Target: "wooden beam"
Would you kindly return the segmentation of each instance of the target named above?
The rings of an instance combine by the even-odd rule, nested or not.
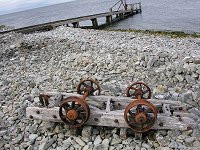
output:
[[[102,126],[106,126],[122,128],[128,128],[128,126],[124,119],[124,115],[123,111],[113,111],[107,112],[104,110],[92,110],[91,108],[90,112],[90,116],[88,122],[85,124],[89,125]],[[187,130],[188,128],[189,127],[194,128],[198,125],[197,124],[194,120],[188,117],[182,117],[181,120],[177,117],[173,116],[167,116],[163,114],[158,114],[157,120],[155,124],[152,128],[153,129],[174,129]],[[49,108],[29,107],[27,107],[26,112],[26,117],[33,119],[37,119],[45,121],[60,122],[62,122],[59,116],[59,107]]]
[[[87,101],[89,105],[94,106],[98,108],[102,106],[104,102],[106,104],[108,100],[110,100],[114,103],[115,107],[115,109],[119,110],[124,109],[125,109],[128,104],[135,100],[130,97],[123,97],[107,96],[102,95],[98,96],[90,96],[86,98],[86,102]],[[171,109],[174,109],[174,111],[180,111],[180,108],[183,112],[187,111],[190,107],[187,105],[179,101],[169,100],[151,99],[146,100],[157,106],[158,107],[162,107],[163,104],[169,104]],[[76,96],[80,97],[83,96],[75,93],[72,93],[60,92],[63,96],[65,98],[72,96]],[[49,96],[54,96],[58,94],[58,92],[45,92],[41,94],[51,95]]]

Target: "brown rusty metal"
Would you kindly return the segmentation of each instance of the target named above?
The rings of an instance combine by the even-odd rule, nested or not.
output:
[[[143,99],[139,99],[132,102],[125,108],[124,115],[125,120],[128,126],[135,132],[141,133],[144,132],[148,131],[155,123],[155,122],[157,119],[157,108],[151,103],[150,102]]]
[[[66,124],[71,128],[77,128],[85,124],[87,121],[90,115],[90,110],[88,105],[86,101],[85,101],[81,98],[76,96],[72,96],[63,100],[60,106],[59,111],[59,115],[62,121]]]
[[[100,93],[100,87],[96,80],[87,79],[85,80],[81,80],[77,87],[77,93],[83,95],[82,97],[72,96],[65,99],[62,102],[59,109],[59,115],[63,122],[72,128],[77,128],[85,124],[87,121],[90,115],[90,109],[86,101],[84,100],[90,95],[94,95],[94,94],[96,91],[98,96]]]
[[[49,103],[49,99],[51,96],[43,94],[40,94],[39,97],[40,102],[44,108],[45,106],[48,107]]]
[[[77,92],[78,94],[82,94],[82,95],[87,92],[88,92],[88,95],[100,95],[101,90],[99,85],[97,81],[95,80],[89,79],[85,79],[87,80],[81,80],[77,87]]]
[[[139,98],[137,97],[140,96],[142,100],[143,99],[150,99],[151,97],[151,90],[148,85],[142,82],[136,82],[132,84],[126,89],[126,95],[127,97],[131,97],[135,99]]]

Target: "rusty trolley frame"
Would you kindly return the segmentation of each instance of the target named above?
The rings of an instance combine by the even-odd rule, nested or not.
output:
[[[138,134],[138,135],[151,129],[175,129],[186,130],[191,129],[196,127],[197,125],[193,118],[193,114],[188,112],[189,106],[178,101],[150,99],[151,97],[151,90],[145,83],[141,82],[137,82],[127,87],[126,92],[126,97],[102,96],[100,94],[101,90],[99,85],[96,80],[87,79],[85,80],[81,80],[77,87],[77,94],[71,93],[64,93],[48,92],[40,94],[38,98],[41,104],[40,106],[32,107],[27,107],[26,112],[26,116],[32,119],[38,119],[46,121],[57,122],[63,122],[71,128],[76,128],[86,125],[114,127],[120,128],[120,132],[121,136],[126,136],[126,129],[128,128],[132,129],[133,132]],[[52,99],[57,99],[53,106],[50,107],[49,104]]]

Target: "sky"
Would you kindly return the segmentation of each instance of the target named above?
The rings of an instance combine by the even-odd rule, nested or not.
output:
[[[20,11],[36,8],[50,5],[55,4],[66,2],[75,1],[73,0],[0,0],[0,15],[7,14]]]

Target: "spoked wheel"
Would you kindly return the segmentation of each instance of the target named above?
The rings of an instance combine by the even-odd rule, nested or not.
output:
[[[88,104],[80,98],[79,97],[71,96],[62,101],[62,102],[59,109],[59,115],[62,121],[66,124],[71,128],[75,128],[79,127],[83,125],[87,122],[88,119],[90,114],[90,110]]]
[[[130,103],[126,108],[124,112],[124,117],[127,124],[134,132],[138,132],[140,133],[148,131],[155,123],[157,118],[157,109],[154,105],[147,101],[142,99],[138,100],[136,100]]]
[[[85,79],[87,80],[81,80],[77,87],[77,93],[82,95],[86,92],[90,93],[88,94],[91,95],[100,95],[101,90],[99,84],[98,85],[97,81],[89,79]]]
[[[145,83],[141,82],[136,82],[134,83],[130,86],[128,87],[126,91],[126,95],[127,97],[131,97],[135,99],[137,99],[139,95],[141,98],[142,99],[150,99],[151,97],[151,90]]]

